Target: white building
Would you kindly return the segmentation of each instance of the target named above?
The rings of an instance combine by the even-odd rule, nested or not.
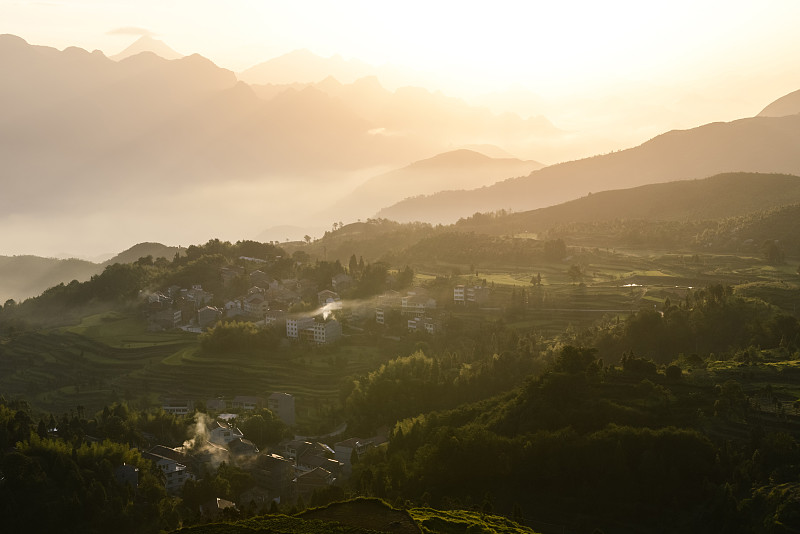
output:
[[[298,339],[302,330],[312,327],[315,321],[313,317],[286,317],[286,336],[291,339]]]
[[[233,425],[216,421],[210,425],[208,436],[208,441],[220,446],[227,446],[227,444],[236,439],[240,439],[244,437],[243,433],[238,428]]]
[[[318,344],[323,344],[330,343],[340,338],[342,334],[342,328],[340,323],[335,320],[329,320],[325,321],[315,321],[313,328],[313,341]]]

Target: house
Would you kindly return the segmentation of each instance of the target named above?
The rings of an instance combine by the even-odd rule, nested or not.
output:
[[[348,288],[352,285],[352,277],[346,274],[340,273],[332,277],[331,282],[332,287],[336,291],[341,291]]]
[[[327,320],[316,320],[313,325],[313,342],[317,344],[325,344],[334,342],[341,337],[342,333],[341,323],[333,319],[329,319]]]
[[[223,462],[229,463],[231,454],[227,448],[210,442],[206,442],[202,446],[192,451],[192,459],[201,472],[207,472],[218,467]]]
[[[288,440],[278,445],[284,453],[284,457],[291,459],[296,461],[298,457],[303,455],[310,451],[316,454],[332,458],[335,456],[335,451],[328,446],[320,442],[311,442],[303,440]]]
[[[199,510],[201,515],[209,519],[218,519],[222,514],[224,510],[228,509],[235,510],[237,506],[233,502],[220,498],[214,498],[204,504],[200,505]]]
[[[407,323],[409,331],[416,332],[425,332],[429,334],[433,334],[441,329],[439,322],[429,317],[416,317],[412,319],[409,319]]]
[[[299,339],[301,331],[313,326],[315,321],[313,317],[286,317],[286,336],[291,339]]]
[[[202,306],[210,303],[213,299],[213,294],[203,290],[201,285],[197,284],[194,284],[191,289],[181,289],[181,296],[193,302],[198,306]]]
[[[327,289],[317,293],[318,299],[318,305],[323,306],[330,303],[341,302],[341,299],[338,293]]]
[[[352,475],[352,465],[351,461],[354,453],[358,457],[364,454],[371,448],[387,443],[389,439],[382,435],[377,435],[370,438],[362,438],[354,437],[334,444],[335,454],[335,459],[341,463],[342,467],[342,473],[346,476]]]
[[[208,429],[208,441],[220,446],[227,446],[227,444],[235,439],[242,438],[244,437],[243,433],[235,426],[227,423],[223,423],[219,421],[214,421]]]
[[[256,458],[251,473],[253,480],[257,485],[267,489],[272,499],[284,500],[292,500],[293,496],[293,480],[295,476],[295,471],[293,462],[277,454],[271,454],[261,453]]]
[[[202,328],[206,328],[212,326],[221,318],[222,312],[217,307],[206,306],[198,310],[197,315],[198,325]]]
[[[243,267],[239,266],[227,266],[221,268],[220,272],[222,280],[224,285],[229,285],[238,277],[243,276],[245,271]]]
[[[275,392],[270,395],[267,400],[268,409],[286,424],[292,427],[295,423],[295,399],[291,394],[279,392]]]
[[[265,326],[273,326],[278,329],[282,329],[285,328],[286,314],[283,310],[268,310],[265,314]]]
[[[241,410],[250,411],[263,408],[265,404],[263,397],[251,396],[237,396],[233,398],[232,405],[233,409],[237,409]]]
[[[170,452],[165,451],[166,447],[160,446],[156,446],[142,453],[142,457],[153,462],[164,474],[165,487],[168,493],[173,494],[181,490],[186,481],[191,478],[189,473],[185,464],[179,462],[174,451]]]
[[[375,317],[376,323],[381,324],[381,325],[385,324],[385,309],[382,307],[377,307],[375,310]]]
[[[454,303],[462,305],[471,304],[483,304],[489,299],[489,288],[481,286],[470,286],[458,285],[454,287]]]
[[[335,459],[342,464],[342,471],[344,475],[349,477],[352,473],[352,464],[351,462],[354,452],[358,458],[365,453],[373,445],[373,441],[367,439],[354,437],[334,444],[335,454]]]
[[[454,303],[458,304],[462,304],[462,305],[466,303],[466,293],[464,285],[458,285],[454,287]]]
[[[268,301],[263,293],[256,292],[249,295],[244,299],[244,304],[243,306],[245,313],[253,317],[263,317],[269,309]]]
[[[179,416],[185,416],[190,413],[194,413],[194,403],[192,400],[184,399],[175,399],[165,398],[162,403],[162,408],[165,412]]]
[[[270,276],[261,270],[257,270],[250,273],[249,277],[250,283],[256,286],[263,287],[268,286],[271,280]]]
[[[162,329],[169,330],[177,327],[181,324],[182,318],[182,313],[180,309],[173,309],[172,307],[168,307],[151,315],[150,320],[151,324]]]
[[[322,489],[333,484],[336,479],[332,474],[323,468],[319,467],[310,471],[298,474],[294,481],[297,495],[308,496],[318,489]]]
[[[227,447],[233,456],[241,458],[244,457],[254,456],[258,454],[259,450],[255,444],[251,441],[243,438],[236,438],[227,443]]]
[[[224,399],[220,398],[213,399],[208,399],[206,402],[206,410],[213,412],[224,412],[227,408],[227,403]]]
[[[422,317],[431,312],[429,311],[436,309],[436,302],[435,300],[424,295],[410,293],[406,296],[402,297],[401,302],[401,314],[405,316]]]

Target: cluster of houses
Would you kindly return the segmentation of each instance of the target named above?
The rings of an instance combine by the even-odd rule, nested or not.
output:
[[[352,284],[352,278],[346,274],[338,274],[331,279],[331,288],[317,292],[318,309],[314,313],[290,314],[284,310],[301,301],[301,295],[315,289],[312,281],[291,279],[278,281],[259,269],[247,274],[242,266],[225,266],[220,271],[223,283],[229,286],[235,281],[245,279],[250,287],[246,293],[217,307],[210,305],[214,296],[197,284],[188,289],[172,286],[162,293],[148,294],[148,314],[152,329],[182,328],[199,331],[212,326],[222,318],[247,320],[265,326],[271,326],[284,333],[287,339],[304,341],[315,344],[328,344],[342,337],[342,326],[335,317],[349,316],[352,310],[344,310],[339,291],[346,289]],[[405,319],[408,331],[434,333],[441,329],[441,318],[437,311],[437,303],[424,288],[417,287],[403,294],[391,289],[376,298],[374,317],[377,324],[385,324],[388,311],[397,311]],[[458,285],[453,288],[453,302],[457,305],[482,305],[489,299],[489,287]]]
[[[221,306],[212,306],[213,294],[203,290],[201,285],[194,285],[189,289],[172,286],[165,291],[147,295],[147,314],[150,329],[159,330],[179,328],[198,332],[211,327],[223,318],[245,320],[264,326],[273,326],[284,331],[287,339],[302,340],[317,344],[326,344],[338,340],[342,334],[341,324],[332,316],[332,312],[342,313],[341,297],[335,292],[327,289],[317,293],[321,313],[301,315],[287,314],[284,310],[301,301],[301,294],[309,289],[312,282],[292,279],[279,281],[273,279],[261,270],[256,270],[246,275],[243,266],[225,266],[220,271],[223,283],[229,285],[235,280],[246,276],[250,287],[245,294],[227,301]],[[332,278],[331,285],[335,288],[343,289],[348,287],[353,280],[347,275],[339,274]]]
[[[255,485],[238,497],[237,502],[263,509],[272,503],[291,503],[300,498],[308,501],[315,491],[337,483],[352,475],[352,460],[365,453],[369,448],[387,443],[386,437],[352,438],[337,442],[332,446],[312,439],[298,438],[281,442],[272,451],[261,451],[236,425],[230,414],[224,414],[205,425],[204,433],[181,447],[171,448],[159,444],[143,452],[142,456],[152,461],[163,472],[165,489],[171,494],[179,494],[188,479],[198,479],[224,462],[235,464],[252,476]],[[120,482],[136,486],[138,482],[138,471],[133,466],[123,465],[116,470],[116,477]],[[267,404],[277,410],[293,408],[293,399],[286,393],[276,393],[267,398]],[[201,512],[212,517],[227,507],[235,507],[236,503],[218,498],[202,506]],[[238,398],[242,406],[259,406],[256,398]],[[170,401],[170,406],[177,407],[178,403]]]
[[[415,288],[404,295],[396,291],[391,290],[385,292],[377,298],[377,305],[375,309],[375,321],[379,324],[385,325],[388,311],[399,311],[400,315],[404,317],[409,331],[423,331],[433,334],[441,328],[441,320],[436,316],[437,304],[436,300],[430,297],[424,288]]]
[[[295,405],[295,399],[292,394],[281,392],[274,392],[266,398],[258,396],[236,396],[230,399],[219,398],[209,399],[205,402],[206,409],[211,412],[220,413],[226,413],[230,411],[241,412],[249,412],[261,409],[266,407],[283,422],[289,426],[294,426],[296,422]],[[177,416],[184,417],[195,412],[196,407],[194,400],[183,398],[184,399],[165,398],[162,403],[162,409],[166,412]]]

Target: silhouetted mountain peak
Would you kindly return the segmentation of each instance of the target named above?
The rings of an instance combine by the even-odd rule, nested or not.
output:
[[[163,42],[148,35],[143,35],[121,52],[111,57],[111,59],[118,61],[145,52],[151,52],[165,59],[171,60],[183,57],[183,55],[175,51]]]
[[[758,115],[760,117],[781,117],[800,113],[800,90],[797,90],[782,97],[776,100],[764,108]]]

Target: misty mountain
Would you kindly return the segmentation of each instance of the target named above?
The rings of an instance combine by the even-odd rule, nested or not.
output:
[[[0,153],[4,194],[0,198],[0,224],[24,228],[33,235],[5,243],[9,250],[20,250],[25,242],[59,240],[53,228],[68,230],[70,238],[86,240],[85,249],[106,250],[120,241],[145,241],[155,235],[176,242],[200,242],[211,233],[232,238],[249,235],[246,229],[287,223],[305,227],[322,223],[306,218],[335,201],[365,178],[466,144],[493,144],[504,148],[515,139],[530,149],[535,139],[559,132],[544,118],[524,120],[514,115],[499,115],[423,89],[405,88],[391,92],[369,77],[348,85],[329,78],[317,84],[295,85],[265,95],[198,54],[169,61],[148,50],[115,62],[100,53],[74,48],[63,50],[31,45],[17,36],[0,35]],[[119,222],[113,226],[96,224],[110,219]],[[175,211],[185,214],[176,225]]]
[[[136,55],[143,52],[150,52],[165,59],[171,60],[183,57],[184,56],[171,48],[162,41],[154,38],[148,35],[143,35],[133,43],[122,51],[110,57],[111,60],[119,61],[128,57]]]
[[[181,248],[167,246],[157,243],[142,243],[133,246],[101,264],[75,258],[65,259],[48,258],[30,255],[10,256],[0,256],[0,305],[8,299],[19,301],[39,295],[45,290],[61,283],[67,284],[73,280],[83,282],[100,273],[109,265],[116,263],[131,263],[150,254],[153,258],[164,257],[171,261]]]
[[[781,117],[800,113],[800,90],[798,90],[783,96],[766,106],[758,115],[760,117]]]
[[[337,54],[326,59],[304,49],[294,51],[258,64],[239,73],[239,79],[251,84],[276,84],[307,83],[318,82],[330,76],[345,82],[350,82],[372,73],[374,69],[369,65],[357,60],[346,60]]]
[[[492,217],[482,215],[459,221],[457,228],[499,234],[511,234],[523,232],[543,232],[555,226],[573,223],[589,223],[618,220],[638,220],[661,221],[711,220],[742,216],[754,212],[800,203],[800,177],[791,175],[748,173],[726,173],[703,179],[677,181],[646,185],[627,189],[603,191],[560,204],[525,212]]]
[[[800,174],[800,115],[784,117],[755,117],[724,123],[714,123],[688,130],[672,131],[659,136],[637,147],[600,156],[549,166],[521,178],[509,179],[489,187],[462,191],[448,191],[420,198],[408,199],[380,211],[377,216],[400,221],[420,220],[435,223],[446,223],[474,213],[501,210],[525,211],[574,199],[600,190],[628,188],[646,184],[700,178],[726,172],[752,172]]]
[[[67,283],[72,280],[85,281],[95,274],[99,274],[103,269],[100,265],[80,259],[63,259],[45,258],[34,256],[0,256],[0,302],[4,302],[9,299],[13,299],[18,302],[30,297],[38,296],[47,288],[63,283]]]
[[[326,212],[335,219],[337,213],[347,213],[350,218],[367,218],[382,206],[389,205],[404,198],[454,189],[473,188],[489,185],[512,176],[523,176],[545,165],[535,161],[525,161],[513,158],[492,158],[472,150],[461,149],[440,154],[431,158],[419,161],[405,167],[373,177],[361,185]]]

